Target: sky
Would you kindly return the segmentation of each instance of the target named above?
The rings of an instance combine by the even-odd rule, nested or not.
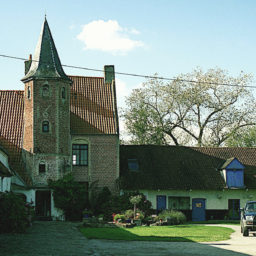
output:
[[[157,72],[159,76],[172,78],[182,73],[189,73],[198,66],[205,70],[217,67],[225,69],[232,75],[237,76],[241,70],[247,73],[252,73],[256,78],[256,1],[252,0],[133,0],[96,0],[92,1],[82,0],[65,1],[53,0],[36,1],[26,0],[0,0],[0,54],[26,58],[34,52],[44,18],[46,13],[47,18],[62,64],[98,69],[102,70],[104,65],[115,65],[115,71],[147,75],[153,75]],[[24,74],[24,65],[22,61],[0,57],[1,90],[23,90],[24,85],[20,80]],[[116,75],[118,106],[124,107],[125,96],[128,96],[132,89],[140,87],[146,78],[131,77]],[[63,68],[68,75],[97,76],[103,76],[103,73],[69,68]]]

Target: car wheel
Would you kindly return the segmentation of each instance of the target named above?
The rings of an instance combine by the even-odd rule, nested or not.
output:
[[[247,228],[244,228],[243,231],[243,236],[248,236],[249,234],[249,232]]]

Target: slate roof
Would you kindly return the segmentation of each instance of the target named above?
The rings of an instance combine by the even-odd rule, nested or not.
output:
[[[70,78],[73,82],[71,89],[70,109],[71,113],[71,134],[118,134],[118,119],[116,103],[115,88],[115,83],[105,83],[104,78],[100,77],[92,77],[70,76]]]
[[[209,190],[218,190],[227,187],[221,175],[220,168],[228,158],[235,157],[245,166],[245,173],[244,180],[246,188],[256,188],[256,148],[202,148],[175,146],[131,145],[124,145],[120,147],[120,177],[121,187],[125,189],[150,189],[154,190],[161,189],[171,189],[186,190],[190,189]],[[128,170],[128,159],[138,159],[139,171],[136,172]]]
[[[42,28],[37,45],[35,51],[32,63],[28,72],[22,80],[22,81],[26,81],[30,79],[47,78],[53,78],[62,79],[70,81],[63,69],[58,54],[47,20],[45,18]]]

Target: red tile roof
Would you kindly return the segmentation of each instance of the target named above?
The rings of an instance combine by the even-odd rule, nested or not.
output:
[[[104,83],[104,78],[92,77],[70,76],[70,78],[73,82],[71,89],[70,109],[71,111],[71,134],[118,134],[118,122],[115,91],[115,84]],[[9,162],[11,169],[17,172],[26,183],[31,184],[31,180],[29,176],[26,172],[23,164],[21,155],[22,151],[23,125],[23,112],[24,110],[23,91],[6,91],[0,91],[0,145],[7,151],[9,158]]]
[[[24,181],[29,184],[32,182],[29,176],[26,172],[21,158],[22,148],[23,126],[23,113],[24,109],[23,98],[23,91],[0,91],[0,146],[4,148],[7,151],[10,168],[14,171],[17,172]]]
[[[72,76],[68,77],[73,81],[71,88],[70,111],[71,109],[71,133],[76,134],[118,134],[118,118],[117,113],[116,102],[115,89],[114,84],[108,83],[104,83],[104,78],[94,77],[89,77]]]

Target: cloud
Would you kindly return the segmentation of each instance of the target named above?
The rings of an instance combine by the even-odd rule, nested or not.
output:
[[[137,89],[142,87],[142,83],[132,85],[128,86],[124,81],[118,78],[116,78],[116,85],[117,101],[118,107],[125,107],[125,100],[127,96],[129,96],[133,89]]]
[[[89,23],[83,26],[81,33],[77,35],[77,39],[83,42],[86,50],[100,50],[106,52],[110,52],[114,54],[125,54],[130,51],[137,47],[140,47],[144,46],[143,42],[130,39],[129,36],[131,34],[135,35],[140,33],[135,29],[131,29],[123,28],[119,25],[117,21],[113,20],[104,21],[102,20],[97,20]]]

